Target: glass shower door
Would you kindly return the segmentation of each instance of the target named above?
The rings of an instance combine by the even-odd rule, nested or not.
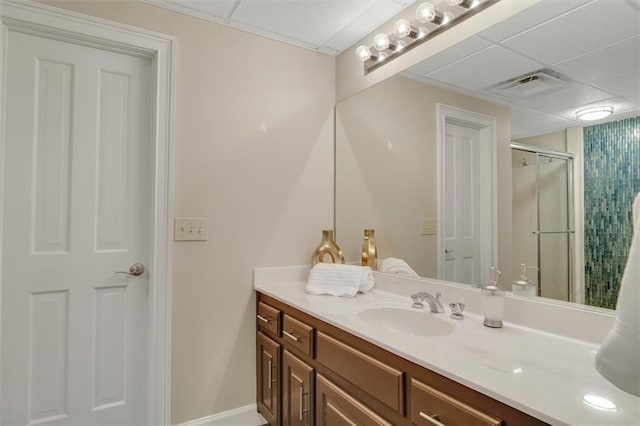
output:
[[[572,213],[572,164],[570,159],[545,154],[537,153],[537,207],[538,229],[533,232],[537,235],[538,251],[538,294],[543,297],[569,301],[573,300],[572,253],[573,232]]]

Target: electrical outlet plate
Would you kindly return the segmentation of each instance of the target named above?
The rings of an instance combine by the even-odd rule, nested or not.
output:
[[[175,217],[174,236],[175,241],[208,241],[208,218],[204,217]]]
[[[421,224],[421,235],[435,235],[437,232],[437,222],[434,220],[426,219],[422,219]]]

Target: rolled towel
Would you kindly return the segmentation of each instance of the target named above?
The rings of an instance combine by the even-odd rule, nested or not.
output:
[[[344,297],[354,297],[359,291],[363,293],[369,292],[373,288],[374,284],[373,273],[370,267],[366,267],[351,265],[328,263],[317,263],[311,270],[309,274],[308,281],[305,291],[310,294],[319,295],[323,294]]]
[[[616,318],[613,329],[609,333],[595,357],[595,367],[598,372],[617,387],[636,396],[640,396],[640,192],[633,203],[634,234],[619,292],[616,309]]]
[[[407,262],[403,260],[398,258],[389,257],[380,260],[378,264],[378,270],[381,272],[389,273],[406,276],[410,277],[419,278],[419,275],[409,266]]]

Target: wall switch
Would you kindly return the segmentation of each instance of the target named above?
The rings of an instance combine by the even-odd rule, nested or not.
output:
[[[176,217],[174,224],[174,241],[208,241],[208,218],[204,217]]]
[[[422,219],[421,224],[421,235],[433,235],[437,234],[437,222],[434,220],[426,219]]]

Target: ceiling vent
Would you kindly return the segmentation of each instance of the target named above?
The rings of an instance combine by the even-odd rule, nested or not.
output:
[[[500,83],[487,89],[490,92],[514,100],[538,96],[552,91],[556,91],[567,84],[568,80],[555,71],[544,69],[523,76]]]

